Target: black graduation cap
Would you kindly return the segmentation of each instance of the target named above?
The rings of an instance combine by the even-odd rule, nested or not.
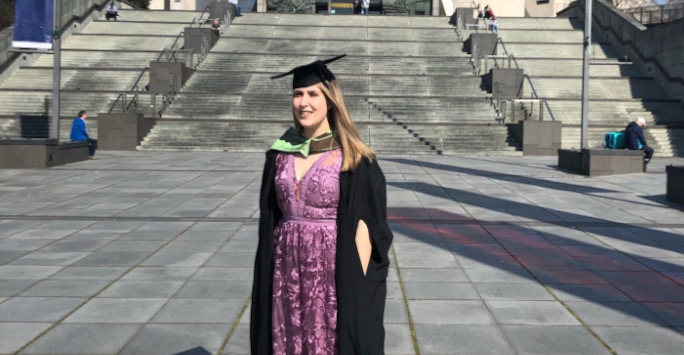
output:
[[[319,60],[312,62],[312,63],[297,67],[286,73],[271,77],[271,79],[275,79],[294,74],[293,81],[293,89],[297,88],[306,87],[322,82],[334,80],[335,78],[334,74],[327,68],[326,64],[330,63],[346,56],[346,53],[326,60]]]

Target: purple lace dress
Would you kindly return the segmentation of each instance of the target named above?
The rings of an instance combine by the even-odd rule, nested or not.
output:
[[[294,170],[294,154],[281,153],[277,156],[275,181],[278,203],[284,215],[274,230],[275,241],[273,259],[274,268],[272,313],[274,354],[330,355],[336,353],[336,336],[337,302],[335,283],[335,265],[337,230],[336,221],[339,196],[339,178],[342,159],[341,150],[324,152],[298,182]]]

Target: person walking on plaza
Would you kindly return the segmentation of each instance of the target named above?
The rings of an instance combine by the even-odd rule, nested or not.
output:
[[[388,253],[393,237],[387,221],[386,206],[386,182],[375,155],[362,140],[348,110],[337,80],[326,65],[345,56],[341,55],[324,61],[320,60],[296,68],[273,79],[293,74],[292,108],[294,125],[267,150],[260,199],[259,242],[255,260],[250,329],[251,355],[324,354],[384,354],[385,331],[383,323],[389,262]]]
[[[86,120],[88,117],[87,111],[83,110],[78,113],[78,117],[74,118],[71,129],[70,136],[70,140],[79,142],[82,141],[88,142],[89,154],[89,159],[97,159],[94,157],[97,146],[97,140],[90,138],[87,132],[86,124]]]
[[[638,117],[636,121],[633,121],[628,124],[625,130],[625,145],[627,149],[634,150],[643,150],[645,155],[644,158],[644,163],[647,164],[650,162],[652,157],[654,153],[654,149],[649,146],[648,145],[644,135],[643,129],[646,125],[645,119],[642,117]]]

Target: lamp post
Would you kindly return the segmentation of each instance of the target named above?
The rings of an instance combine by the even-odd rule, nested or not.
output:
[[[588,149],[588,127],[589,83],[589,70],[590,66],[591,44],[592,7],[593,0],[586,0],[585,4],[584,45],[582,79],[582,95],[581,118],[581,149]]]
[[[61,27],[61,0],[54,0],[53,5],[53,23],[54,27],[53,40],[53,52],[54,56],[53,60],[53,88],[52,111],[52,118],[50,128],[50,138],[59,140],[60,99],[61,69],[61,35],[60,31]]]

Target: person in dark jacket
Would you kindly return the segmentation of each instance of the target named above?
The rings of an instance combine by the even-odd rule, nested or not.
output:
[[[385,178],[372,151],[361,139],[348,111],[338,83],[326,65],[342,56],[298,67],[286,74],[277,77],[294,74],[292,104],[294,124],[267,152],[262,179],[260,199],[259,243],[256,254],[251,308],[250,339],[251,355],[292,354],[357,354],[373,355],[384,354],[385,331],[383,323],[389,262],[388,253],[393,236],[387,222]]]
[[[644,117],[638,117],[636,121],[630,122],[625,130],[625,144],[627,149],[634,150],[643,150],[645,154],[644,160],[645,164],[649,163],[654,153],[654,150],[647,143],[644,135],[643,128],[646,125]]]
[[[94,157],[97,146],[97,140],[89,137],[86,126],[86,120],[88,117],[87,111],[83,110],[78,113],[78,117],[74,118],[71,129],[70,136],[70,141],[84,141],[88,142],[89,154],[89,159],[97,159]]]

